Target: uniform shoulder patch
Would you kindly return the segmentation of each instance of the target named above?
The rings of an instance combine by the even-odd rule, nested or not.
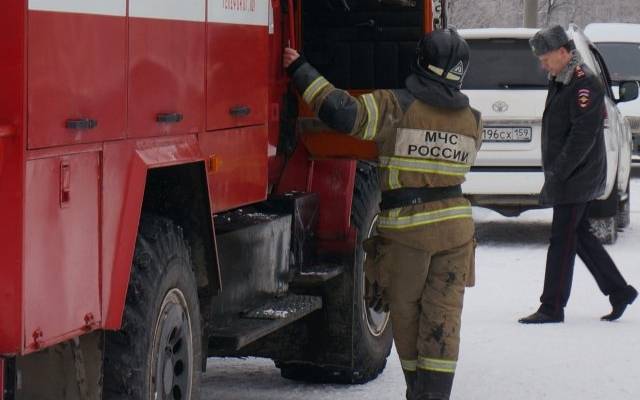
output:
[[[585,77],[587,75],[581,66],[577,66],[575,70],[575,73],[576,77],[580,79]]]
[[[591,103],[591,90],[587,88],[583,88],[578,90],[578,94],[577,101],[578,106],[583,109],[588,107]]]

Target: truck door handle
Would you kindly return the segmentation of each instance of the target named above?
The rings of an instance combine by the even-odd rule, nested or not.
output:
[[[160,123],[178,123],[182,121],[184,116],[180,113],[159,113],[156,117],[156,121]]]
[[[229,112],[232,116],[237,117],[243,117],[248,116],[251,112],[251,108],[245,105],[240,105],[242,106],[237,106],[230,108]]]
[[[80,130],[87,130],[96,128],[98,124],[97,120],[86,118],[79,119],[67,119],[65,125],[67,129]]]

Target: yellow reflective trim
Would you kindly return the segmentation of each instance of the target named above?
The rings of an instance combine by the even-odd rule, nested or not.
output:
[[[368,116],[364,134],[362,139],[368,140],[372,140],[375,138],[378,121],[378,116],[379,112],[374,96],[371,94],[366,94],[362,96],[367,113],[367,117]]]
[[[406,360],[400,359],[402,369],[408,371],[415,371],[417,370],[417,366],[418,360]]]
[[[388,172],[389,177],[388,181],[388,185],[390,189],[394,189],[401,188],[401,185],[399,179],[399,170],[397,169],[389,169]]]
[[[437,359],[421,357],[418,357],[417,364],[417,368],[424,370],[430,371],[434,371],[448,373],[454,373],[458,362],[451,360]]]
[[[303,94],[303,98],[306,103],[310,104],[320,91],[321,89],[330,84],[324,77],[320,76],[314,80],[306,89]]]
[[[470,165],[442,161],[426,160],[410,158],[394,157],[379,157],[380,167],[391,170],[393,169],[410,172],[429,173],[453,176],[464,176],[470,169]]]
[[[427,68],[436,74],[440,76],[442,76],[444,73],[444,69],[438,67],[433,65],[428,65],[428,67]]]
[[[420,169],[401,167],[394,168],[395,169],[408,172],[416,172],[429,173],[441,175],[454,176],[463,176],[467,173],[463,172],[458,172],[460,173],[453,172],[449,172],[438,169],[428,169],[426,168]],[[391,169],[391,167],[388,168]]]
[[[458,75],[453,74],[451,73],[447,73],[446,79],[456,81],[460,81],[461,79],[462,78]]]
[[[472,218],[472,210],[470,206],[459,206],[455,207],[452,207],[405,216],[392,216],[390,212],[388,217],[380,216],[378,221],[378,225],[383,228],[392,229],[401,229],[419,226],[456,219],[467,218]]]

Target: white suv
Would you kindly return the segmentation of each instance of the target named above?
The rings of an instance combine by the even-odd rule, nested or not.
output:
[[[592,23],[585,28],[584,32],[595,45],[602,54],[609,69],[614,86],[614,93],[618,88],[619,81],[640,80],[640,24],[614,23]],[[630,124],[634,144],[633,149],[634,162],[640,161],[640,98],[627,103],[619,105],[620,111]]]
[[[541,163],[541,124],[548,84],[547,74],[542,70],[537,59],[532,53],[528,41],[538,30],[515,28],[511,29],[472,29],[459,31],[471,48],[469,70],[464,81],[463,89],[470,99],[471,105],[482,112],[484,127],[484,142],[474,167],[463,185],[463,190],[473,204],[493,209],[507,216],[515,216],[528,209],[540,208],[538,197],[544,181]],[[607,182],[605,195],[590,208],[590,218],[596,234],[603,242],[611,243],[616,240],[617,230],[629,224],[629,195],[628,186],[631,164],[631,136],[629,128],[617,107],[611,88],[611,82],[601,57],[595,48],[577,27],[572,25],[568,32],[587,65],[600,76],[607,91],[606,103],[608,118],[605,122],[605,140],[607,151]]]

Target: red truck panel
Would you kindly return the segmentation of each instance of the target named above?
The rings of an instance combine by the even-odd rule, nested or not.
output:
[[[99,281],[99,152],[89,152],[71,155],[27,161],[26,177],[25,230],[24,299],[25,350],[36,350],[41,346],[56,342],[66,336],[85,328],[94,327],[101,319]]]
[[[126,61],[126,19],[116,16],[78,14],[65,12],[29,11],[28,45],[29,51],[29,94],[29,148],[39,148],[67,144],[94,142],[124,137],[126,105],[125,85]],[[68,129],[66,125],[69,120],[91,119],[98,124],[92,129]]]
[[[210,157],[209,179],[210,185],[210,195],[215,213],[248,204],[265,200],[267,195],[267,149],[268,141],[266,125],[203,133],[199,139],[200,145],[203,153]]]
[[[128,285],[144,192],[147,173],[148,169],[197,162],[204,163],[195,135],[177,136],[140,140],[115,141],[104,144],[102,163],[102,230],[101,234],[102,252],[101,286],[103,325],[106,329],[119,329]]]
[[[3,132],[0,137],[0,281],[0,353],[18,353],[21,347],[22,325],[22,260],[23,254],[22,241],[24,159],[25,93],[26,84],[25,71],[25,0],[3,2],[0,20],[0,125]]]
[[[129,137],[157,136],[161,134],[196,133],[203,129],[204,117],[205,56],[205,0],[201,0],[201,9],[192,14],[185,16],[199,20],[193,21],[141,18],[130,18],[129,27],[129,105],[128,109]],[[136,10],[135,3],[147,4],[150,0],[130,0],[130,15],[135,15],[134,10],[144,17],[146,9]],[[159,1],[155,1],[155,6],[160,7]],[[171,2],[176,0],[164,0],[161,2]],[[170,121],[161,122],[163,118]]]
[[[267,80],[268,64],[268,1],[244,2],[208,1],[207,49],[207,130],[262,124],[266,123],[268,99]],[[255,8],[243,8],[252,4]],[[240,5],[242,9],[231,9]]]

